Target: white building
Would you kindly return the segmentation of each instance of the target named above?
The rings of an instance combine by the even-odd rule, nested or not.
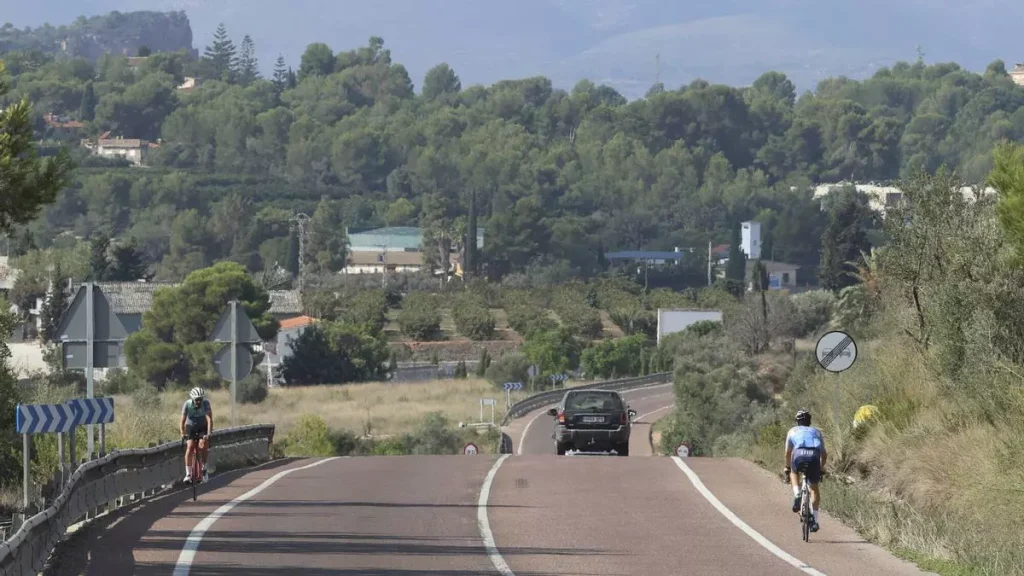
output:
[[[751,221],[742,223],[741,242],[740,248],[745,254],[748,259],[761,259],[761,223]]]

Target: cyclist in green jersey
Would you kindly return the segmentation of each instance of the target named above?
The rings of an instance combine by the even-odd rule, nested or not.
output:
[[[185,456],[186,474],[183,482],[191,482],[191,462],[197,451],[202,465],[203,482],[208,480],[208,473],[206,467],[209,448],[209,436],[212,431],[213,423],[213,416],[211,404],[205,397],[205,391],[197,386],[190,391],[190,399],[185,401],[182,409],[180,427],[182,438],[188,442]]]

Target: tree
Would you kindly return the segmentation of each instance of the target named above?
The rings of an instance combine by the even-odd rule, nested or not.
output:
[[[95,108],[97,103],[92,82],[88,82],[85,87],[80,107],[80,117],[82,121],[87,122],[94,120],[95,116]]]
[[[118,282],[134,282],[140,280],[148,280],[152,277],[143,253],[139,250],[137,240],[133,237],[126,243],[120,243],[113,248],[113,256],[109,265],[108,280]]]
[[[148,57],[152,54],[152,50],[147,46],[143,45],[138,48],[137,55],[139,57]]]
[[[91,245],[91,253],[89,267],[89,279],[96,282],[102,282],[107,280],[110,271],[111,263],[108,255],[110,244],[108,237],[101,234],[92,240]]]
[[[258,66],[258,61],[255,52],[254,42],[247,33],[243,38],[240,48],[240,54],[237,67],[238,71],[238,82],[244,86],[248,85],[260,77]]]
[[[335,55],[329,46],[323,43],[317,42],[308,45],[307,48],[301,57],[300,66],[298,73],[298,80],[302,80],[307,77],[314,76],[326,76],[330,74],[334,71],[335,63]]]
[[[305,328],[292,343],[293,354],[282,361],[282,375],[288,385],[332,384],[375,380],[382,379],[387,373],[389,357],[388,349],[382,337],[368,333],[358,326],[343,322],[323,321]]]
[[[23,98],[0,111],[0,199],[0,232],[10,235],[15,225],[28,223],[36,217],[41,206],[54,202],[58,192],[68,184],[72,164],[67,152],[63,148],[56,156],[41,160],[34,145],[36,139],[32,124],[32,109],[27,99]],[[0,99],[9,91],[3,80],[5,70],[4,63],[0,60]]]
[[[858,261],[862,255],[870,250],[866,232],[866,223],[870,218],[870,210],[856,193],[844,192],[834,207],[822,238],[822,256],[819,277],[824,288],[836,292],[858,282],[851,272],[851,263]]]
[[[433,100],[440,99],[445,96],[458,94],[461,90],[461,82],[459,78],[447,63],[442,63],[430,69],[425,76],[422,92],[424,98]]]
[[[300,256],[301,244],[297,227],[293,227],[289,233],[289,244],[288,265],[288,269],[293,279],[298,277],[300,273]]]
[[[230,81],[234,79],[237,68],[236,48],[228,35],[224,24],[220,23],[214,34],[214,39],[212,45],[206,47],[203,58],[208,64],[214,77],[226,81]]]
[[[0,308],[0,334],[5,335],[0,340],[0,483],[7,485],[13,482],[21,471],[19,461],[21,440],[15,432],[17,407],[21,399],[16,375],[10,363],[12,354],[7,344],[7,336],[11,334],[17,325],[17,319],[6,310]]]
[[[340,271],[345,265],[347,255],[346,250],[346,242],[342,224],[343,220],[340,202],[323,197],[318,204],[308,224],[309,233],[305,248],[305,262],[313,274],[326,274]]]
[[[988,178],[988,183],[999,192],[999,200],[996,209],[1000,224],[1015,247],[1019,257],[1024,261],[1024,146],[1003,142],[994,150],[994,167]]]
[[[42,325],[40,336],[43,342],[53,343],[61,320],[69,304],[65,288],[66,281],[58,263],[55,267],[49,293],[45,300],[41,313]]]
[[[279,54],[274,66],[273,80],[272,81],[277,91],[282,92],[288,87],[289,73],[289,68],[287,68],[283,55]]]
[[[232,262],[221,262],[216,265],[192,272],[180,286],[158,289],[154,295],[152,308],[143,315],[143,329],[131,334],[124,345],[129,368],[161,387],[170,381],[215,384],[219,381],[209,360],[219,345],[207,341],[220,316],[228,307],[231,300],[235,298],[252,321],[262,339],[269,340],[276,335],[280,324],[270,313],[270,295],[239,264]]]
[[[726,279],[736,281],[745,285],[746,267],[746,256],[741,247],[742,240],[739,226],[732,226],[732,234],[726,271]]]

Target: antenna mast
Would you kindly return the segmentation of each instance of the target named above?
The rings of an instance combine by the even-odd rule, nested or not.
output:
[[[300,297],[304,288],[305,266],[305,251],[308,231],[307,226],[311,218],[304,213],[299,213],[290,219],[293,222],[297,223],[298,228],[299,248],[298,258],[299,258],[298,286]]]

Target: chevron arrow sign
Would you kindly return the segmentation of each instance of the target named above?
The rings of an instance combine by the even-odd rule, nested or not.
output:
[[[73,409],[74,413],[74,425],[103,424],[114,422],[114,404],[112,398],[93,398],[91,399],[76,399],[67,401],[67,405]]]
[[[45,404],[25,405],[19,404],[16,413],[16,430],[18,434],[62,433],[70,431],[74,427],[75,413],[73,408],[65,404]]]
[[[522,382],[507,382],[503,384],[504,390],[517,390],[522,388],[523,386]]]

